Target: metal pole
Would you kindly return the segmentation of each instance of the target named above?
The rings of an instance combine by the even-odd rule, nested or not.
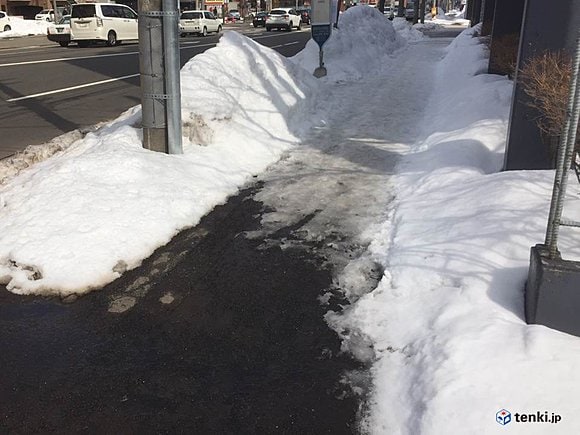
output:
[[[57,0],[53,0],[54,21],[55,24],[59,22],[61,18],[57,8]],[[50,20],[50,16],[49,14],[49,18]]]
[[[562,132],[561,140],[558,155],[557,165],[549,217],[545,244],[548,246],[550,258],[555,258],[557,253],[557,246],[560,222],[567,185],[568,178],[567,173],[571,165],[580,115],[580,88],[578,85],[578,77],[580,73],[580,37],[578,37],[576,43],[576,50],[573,64],[566,120]]]
[[[163,40],[161,0],[140,0],[138,4],[139,10],[138,30],[139,38],[139,53],[142,111],[143,147],[150,150],[161,152],[167,152],[166,122],[166,109],[163,52]]]
[[[167,99],[167,138],[169,154],[182,154],[181,100],[180,87],[180,64],[178,20],[179,15],[178,0],[163,0],[163,41],[165,57],[165,84]]]

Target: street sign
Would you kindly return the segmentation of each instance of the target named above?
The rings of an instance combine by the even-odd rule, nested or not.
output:
[[[332,4],[331,0],[314,0],[311,5],[312,13],[311,20],[313,24],[332,24],[331,10],[332,12]]]
[[[312,13],[311,29],[312,35],[312,39],[319,45],[319,65],[314,72],[314,76],[318,78],[323,77],[327,75],[327,71],[324,66],[323,57],[323,52],[322,48],[324,44],[330,37],[332,29],[332,0],[313,0],[311,5]]]
[[[311,27],[312,39],[318,44],[321,50],[324,44],[329,38],[331,34],[331,28],[332,28],[330,24],[313,24]]]

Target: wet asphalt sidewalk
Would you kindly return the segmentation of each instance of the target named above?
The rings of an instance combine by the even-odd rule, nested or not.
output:
[[[252,199],[260,185],[245,191],[208,215],[200,225],[177,236],[170,244],[158,250],[143,266],[108,286],[74,301],[13,295],[0,287],[0,433],[201,433],[313,433],[356,433],[355,423],[360,401],[342,381],[345,374],[361,367],[340,352],[339,337],[326,325],[323,316],[327,309],[316,300],[331,285],[331,271],[321,266],[321,259],[303,250],[258,247],[263,241],[244,237],[244,232],[258,229],[263,206]],[[291,237],[292,227],[279,232],[278,237]]]

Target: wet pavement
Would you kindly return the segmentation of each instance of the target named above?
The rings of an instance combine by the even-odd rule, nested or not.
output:
[[[252,197],[261,188],[258,184],[218,207],[195,228],[182,232],[168,245],[160,249],[141,266],[110,285],[76,300],[17,296],[0,287],[0,433],[287,433],[337,434],[356,433],[362,398],[353,395],[344,375],[363,368],[340,351],[340,340],[322,319],[328,308],[317,301],[331,286],[332,272],[311,250],[264,245],[260,239],[246,237],[244,232],[258,230],[264,207]],[[292,237],[293,226],[269,235],[268,239]]]

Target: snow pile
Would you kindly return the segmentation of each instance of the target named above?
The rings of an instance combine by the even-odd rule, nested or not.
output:
[[[398,36],[392,23],[382,14],[374,8],[366,7],[352,7],[340,15],[338,29],[333,28],[330,38],[323,46],[324,58],[324,64],[328,71],[328,77],[332,80],[356,80],[372,71],[377,72],[383,69],[384,65],[388,60],[387,55],[391,54],[405,43],[409,37],[408,33]],[[292,58],[310,72],[319,66],[319,46],[315,41],[310,40],[303,51]]]
[[[376,256],[384,260],[385,274],[377,289],[358,300],[343,317],[328,316],[335,327],[360,332],[372,341],[376,359],[373,364],[374,385],[364,429],[371,433],[410,434],[496,433],[503,429],[495,420],[496,411],[507,409],[513,414],[558,413],[563,421],[548,428],[550,433],[571,434],[580,426],[577,397],[580,393],[580,341],[576,338],[541,326],[524,324],[523,291],[528,269],[530,247],[543,240],[553,179],[553,171],[526,171],[500,172],[506,133],[512,85],[507,79],[480,73],[486,50],[474,37],[474,29],[462,33],[439,66],[437,84],[425,120],[425,139],[416,144],[397,169],[397,199],[392,206],[391,217],[375,240]],[[547,434],[544,424],[513,424],[508,429],[517,433]],[[565,245],[566,252],[579,254],[580,242],[577,232]]]
[[[291,127],[295,125],[304,130],[308,121],[299,103],[304,101],[316,91],[316,81],[311,74],[298,65],[279,55],[272,55],[272,50],[257,43],[236,32],[226,32],[220,41],[218,50],[209,50],[193,58],[182,68],[182,100],[184,135],[188,136],[192,144],[205,145],[210,143],[232,146],[232,130],[245,139],[237,147],[248,145],[246,158],[253,158],[253,153],[268,152],[268,143],[296,143]],[[255,142],[261,143],[259,147],[255,147]]]
[[[42,20],[25,20],[21,18],[17,17],[10,17],[10,22],[11,30],[4,32],[0,32],[0,39],[5,38],[19,37],[23,36],[40,35],[46,35],[48,26],[52,23]]]
[[[446,26],[453,25],[469,25],[470,21],[465,19],[465,12],[466,8],[462,11],[452,10],[446,13],[442,8],[437,8],[437,15],[433,18],[430,13],[425,17],[434,23]]]
[[[0,278],[15,294],[82,293],[116,279],[126,270],[136,267],[158,247],[168,242],[179,230],[196,224],[201,217],[278,158],[284,150],[298,141],[292,134],[291,121],[304,105],[315,81],[309,74],[275,52],[233,32],[227,32],[215,48],[193,59],[184,67],[182,75],[185,156],[170,156],[142,149],[139,105],[128,111],[115,121],[75,142],[61,153],[35,165],[9,180],[0,191],[0,226],[5,229],[0,235]]]
[[[411,42],[415,42],[420,40],[424,38],[424,34],[418,30],[425,25],[417,24],[412,26],[411,22],[402,17],[395,17],[392,22],[393,25],[398,35],[399,35],[407,41]]]

